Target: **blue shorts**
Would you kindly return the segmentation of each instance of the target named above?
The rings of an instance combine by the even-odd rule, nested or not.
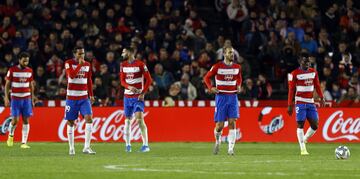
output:
[[[67,99],[66,102],[65,110],[65,114],[64,119],[67,120],[74,120],[78,119],[79,111],[82,116],[83,116],[92,114],[92,110],[90,101],[89,99],[75,100],[71,100]]]
[[[139,101],[137,97],[131,98],[124,97],[124,108],[125,116],[128,118],[132,117],[132,115],[136,112],[144,112],[144,106],[145,108],[144,101]]]
[[[239,108],[238,99],[236,94],[217,94],[215,98],[216,105],[215,110],[215,122],[221,122],[225,121],[229,118],[239,118]]]
[[[11,112],[11,116],[14,117],[19,117],[21,114],[24,117],[28,117],[32,116],[32,102],[31,98],[28,98],[24,99],[13,99],[12,98],[10,107]]]
[[[315,105],[316,104],[296,104],[296,109],[295,107],[296,115],[296,121],[305,121],[306,119],[317,120],[318,120],[318,114],[317,109]]]

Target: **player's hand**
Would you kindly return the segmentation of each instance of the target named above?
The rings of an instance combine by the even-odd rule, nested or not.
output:
[[[210,90],[211,93],[215,94],[219,93],[219,91],[216,87],[212,87]]]
[[[79,64],[81,64],[81,65],[85,63],[85,59],[83,58],[79,58]]]
[[[237,92],[239,95],[242,91],[242,90],[241,86],[238,86],[237,88]]]
[[[10,106],[10,102],[8,98],[6,96],[4,99],[4,103],[5,107],[6,107]]]
[[[293,110],[293,106],[291,104],[289,107],[288,105],[288,110],[287,111],[290,117],[291,115],[292,117]]]
[[[32,97],[32,104],[34,108],[35,106],[35,105],[38,100],[36,97]]]
[[[142,94],[139,95],[138,98],[139,101],[144,101],[144,96],[146,95],[142,93]]]
[[[132,86],[129,86],[128,88],[131,92],[135,93],[135,94],[140,92],[141,91],[136,88]]]
[[[94,104],[95,100],[95,97],[93,96],[91,96],[90,99],[91,104]]]
[[[325,104],[326,102],[324,98],[321,98],[320,101],[320,105],[321,107],[325,107]]]

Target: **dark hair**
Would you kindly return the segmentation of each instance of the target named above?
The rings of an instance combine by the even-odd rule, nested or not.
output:
[[[305,52],[302,52],[299,57],[300,60],[309,58],[309,53]]]
[[[23,58],[30,58],[30,54],[27,52],[21,52],[18,57],[19,57],[19,60]]]
[[[78,50],[83,49],[85,48],[81,46],[77,46],[73,49],[73,53],[76,53],[77,51]]]

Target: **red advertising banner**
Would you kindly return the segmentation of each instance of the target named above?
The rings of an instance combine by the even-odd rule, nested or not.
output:
[[[214,108],[210,107],[175,107],[171,108],[149,107],[145,109],[145,120],[148,127],[149,142],[209,142],[214,140],[213,132],[214,126],[213,118]],[[288,116],[285,108],[259,107],[255,108],[240,108],[240,118],[237,122],[237,140],[247,142],[297,142],[295,116]],[[310,140],[310,142],[360,142],[360,118],[358,109],[354,108],[318,108],[320,121],[319,128],[316,133]],[[40,107],[34,109],[34,116],[30,119],[31,128],[29,136],[29,142],[40,141],[48,141],[59,142],[67,140],[66,129],[66,122],[63,118],[64,113],[64,109],[59,107]],[[102,142],[123,142],[124,121],[123,108],[111,107],[94,107],[93,141]],[[85,121],[79,118],[75,131],[75,136],[77,140],[83,140],[85,132]],[[141,135],[137,124],[133,121],[132,128],[132,135],[134,140],[141,141]],[[9,115],[9,108],[0,107],[0,126]],[[21,140],[21,125],[18,125],[15,134],[15,141]],[[0,140],[5,142],[7,135],[1,135]],[[227,131],[224,132],[223,140],[226,140]],[[261,122],[257,121],[262,113]]]

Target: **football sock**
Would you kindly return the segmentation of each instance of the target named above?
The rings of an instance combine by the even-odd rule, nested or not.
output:
[[[305,135],[305,138],[303,139],[307,140],[311,137],[313,136],[316,131],[317,130],[314,130],[310,127],[309,127]]]
[[[300,147],[301,150],[305,150],[306,148],[305,149],[304,138],[304,133],[303,129],[299,128],[297,128],[297,136]]]
[[[124,131],[125,136],[124,134],[125,138],[126,146],[131,145],[130,141],[131,137],[131,121],[129,119],[125,119],[125,133]]]
[[[7,130],[9,130],[9,134],[10,136],[14,136],[14,132],[16,127],[16,124],[14,127],[10,121],[9,129]]]
[[[22,143],[25,144],[27,143],[28,136],[30,128],[30,125],[28,124],[23,124],[22,131]]]
[[[236,129],[230,129],[229,131],[228,138],[229,146],[229,150],[233,150],[235,145],[236,137]]]
[[[67,132],[69,145],[70,149],[74,149],[74,126],[67,125]]]
[[[222,131],[218,132],[217,131],[215,127],[214,132],[215,140],[216,144],[221,144],[221,141]]]
[[[139,122],[139,126],[141,130],[142,139],[143,143],[144,146],[148,146],[148,140],[147,127],[144,120],[142,119],[140,123]]]
[[[85,130],[85,143],[84,148],[89,148],[90,146],[91,139],[92,135],[92,123],[86,123]]]

